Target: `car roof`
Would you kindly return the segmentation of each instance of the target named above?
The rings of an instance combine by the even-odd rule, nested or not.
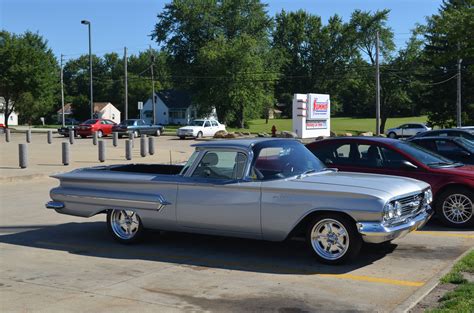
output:
[[[451,128],[447,129],[437,129],[424,132],[424,133],[439,132],[456,132],[469,133],[469,131],[465,129],[455,128]]]
[[[255,138],[236,139],[224,140],[218,140],[208,141],[200,143],[194,144],[191,146],[202,148],[243,148],[250,148],[259,143],[266,142],[279,142],[298,141],[291,138],[261,138],[257,137]]]
[[[383,137],[369,136],[349,136],[345,137],[332,137],[320,140],[314,141],[315,142],[319,142],[340,141],[355,141],[353,142],[362,141],[378,142],[382,143],[391,144],[398,142],[400,142],[400,140]],[[312,142],[308,144],[312,144],[314,142]]]
[[[459,140],[459,137],[451,136],[427,136],[423,137],[416,137],[408,139],[409,140],[435,140],[440,139],[447,140],[445,139],[452,140]]]

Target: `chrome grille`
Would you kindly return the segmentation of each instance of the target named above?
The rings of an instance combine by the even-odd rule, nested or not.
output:
[[[409,217],[417,214],[422,209],[423,203],[423,193],[419,193],[419,194],[412,195],[398,199],[397,201],[399,201],[402,205],[402,213],[401,217],[403,218],[405,217]]]

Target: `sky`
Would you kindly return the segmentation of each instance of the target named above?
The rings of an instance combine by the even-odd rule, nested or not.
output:
[[[39,33],[46,39],[56,56],[64,54],[66,60],[88,53],[88,36],[87,27],[79,22],[85,19],[91,21],[92,43],[92,52],[99,55],[110,52],[116,52],[122,55],[124,45],[128,48],[129,54],[135,54],[148,48],[150,44],[156,49],[157,45],[149,37],[157,21],[156,16],[170,0],[0,0],[0,29],[19,34],[28,30]],[[267,0],[269,14],[272,16],[283,9],[287,11],[295,11],[301,9],[320,16],[325,24],[330,16],[338,13],[345,21],[349,20],[351,13],[356,9],[374,11],[387,8],[391,10],[390,18],[388,23],[395,33],[395,43],[401,48],[410,35],[410,31],[416,23],[425,23],[425,17],[436,13],[442,1],[438,0]]]

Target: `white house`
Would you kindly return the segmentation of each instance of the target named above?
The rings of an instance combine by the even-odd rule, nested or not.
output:
[[[6,124],[5,121],[5,115],[4,111],[5,101],[4,97],[0,97],[0,124]],[[18,124],[18,116],[16,112],[12,112],[9,116],[8,121],[8,125],[11,126],[17,126]],[[11,101],[10,104],[11,106]]]
[[[116,123],[120,123],[121,119],[121,113],[112,103],[108,102],[94,102],[94,118],[109,119],[115,122]]]
[[[73,117],[72,116],[73,112],[71,103],[68,103],[64,105],[64,115],[65,119]],[[62,114],[63,116],[62,106],[57,112],[57,121],[58,123],[62,123]]]
[[[155,93],[155,123],[164,125],[173,124],[185,125],[189,124],[192,120],[197,118],[197,110],[196,106],[192,104],[191,97],[187,92],[174,90],[166,90]],[[152,105],[152,100],[150,97],[144,104],[140,117],[149,123],[152,123],[153,112]],[[212,117],[216,117],[215,108],[209,116]]]

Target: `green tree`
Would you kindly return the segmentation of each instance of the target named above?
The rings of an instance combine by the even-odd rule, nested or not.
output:
[[[425,36],[427,41],[423,58],[429,71],[425,83],[430,84],[426,89],[425,96],[427,100],[425,107],[428,111],[429,123],[443,127],[449,127],[456,124],[456,92],[457,88],[455,76],[457,72],[457,65],[458,59],[462,59],[462,86],[463,123],[474,124],[474,39],[472,29],[474,29],[474,0],[445,0],[441,6],[438,13],[431,16],[428,20],[427,28]]]
[[[54,56],[52,51],[47,45],[47,41],[43,37],[36,33],[29,32],[19,35],[13,34],[6,31],[0,31],[0,95],[4,97],[6,103],[11,105],[4,106],[5,122],[8,126],[8,119],[11,113],[15,111],[19,114],[22,119],[29,122],[34,121],[52,110],[55,102],[59,79],[59,71],[57,61]]]
[[[257,0],[219,1],[175,0],[166,5],[162,13],[158,14],[158,21],[152,36],[163,48],[169,55],[169,59],[172,70],[172,76],[180,79],[175,82],[175,86],[189,90],[197,101],[201,111],[207,110],[212,106],[219,106],[226,112],[218,112],[219,116],[228,123],[241,126],[245,124],[245,118],[254,116],[254,112],[261,112],[265,104],[272,96],[272,90],[263,87],[257,90],[251,89],[257,93],[252,102],[246,100],[250,95],[245,88],[252,83],[256,86],[264,86],[259,83],[269,79],[262,70],[272,68],[270,63],[269,34],[272,23],[266,12],[266,5]],[[234,99],[227,104],[213,102],[222,96],[222,92],[216,91],[217,85],[230,93],[226,99]],[[211,60],[222,63],[215,65]],[[266,96],[261,98],[260,91]],[[246,47],[250,51],[242,51]],[[265,68],[259,64],[270,66]],[[256,59],[250,60],[250,55]],[[251,68],[253,62],[256,68]],[[239,56],[244,59],[238,61]]]

